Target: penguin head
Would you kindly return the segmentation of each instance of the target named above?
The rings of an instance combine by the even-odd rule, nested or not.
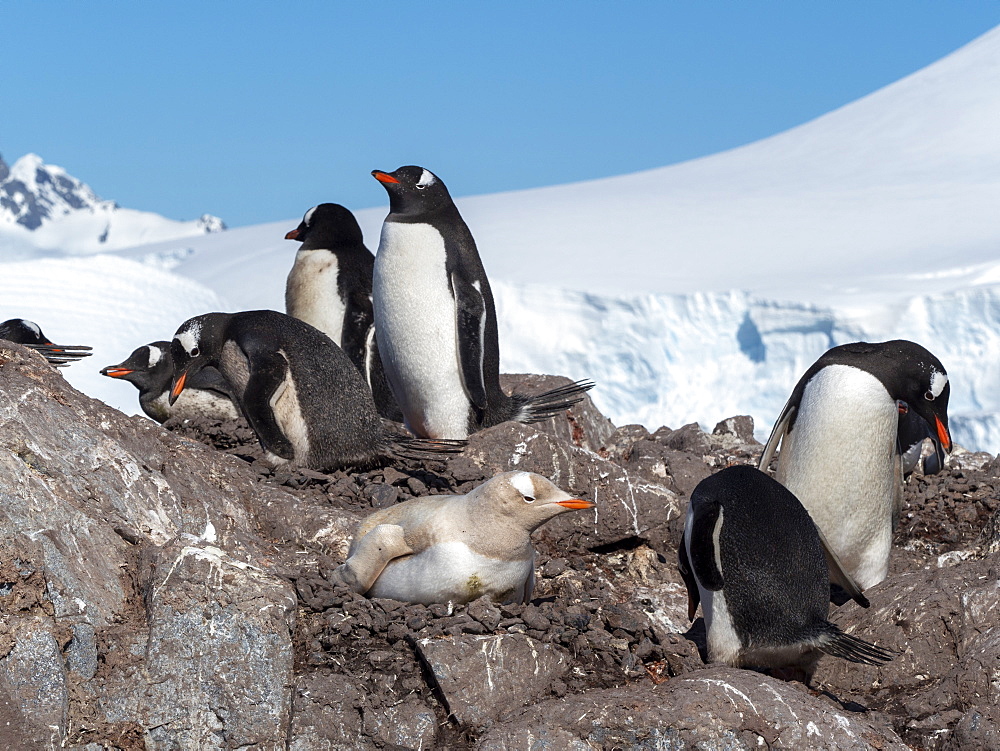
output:
[[[322,203],[308,210],[297,228],[290,231],[285,235],[285,239],[296,240],[303,243],[300,249],[304,250],[323,249],[332,249],[344,247],[355,247],[363,245],[363,235],[360,227],[352,212],[341,205],[333,203]]]
[[[20,344],[31,345],[39,345],[56,346],[46,338],[37,323],[24,319],[17,318],[7,320],[0,324],[0,338]]]
[[[170,344],[170,353],[174,366],[174,373],[168,402],[173,405],[185,387],[188,380],[204,367],[215,362],[221,346],[220,339],[225,320],[230,316],[220,313],[209,313],[189,319],[179,327]]]
[[[531,472],[516,471],[499,474],[473,491],[478,499],[489,507],[492,512],[507,518],[514,524],[530,532],[556,515],[573,510],[592,508],[597,505],[590,501],[575,498],[560,489],[545,477]]]
[[[101,375],[130,382],[142,391],[158,388],[162,390],[170,387],[173,374],[173,362],[170,352],[171,342],[157,341],[140,347],[133,351],[126,360],[119,364],[107,366],[100,371]]]
[[[920,345],[906,340],[897,340],[885,343],[898,367],[888,373],[884,382],[891,395],[896,399],[901,416],[911,411],[920,417],[927,425],[939,462],[943,465],[945,452],[950,452],[952,444],[948,423],[947,407],[950,396],[950,384],[947,372],[937,357]]]
[[[404,166],[391,173],[373,170],[372,175],[385,187],[390,199],[390,213],[398,215],[419,215],[433,212],[443,207],[454,206],[452,199],[444,183],[435,175],[428,170],[418,166]]]

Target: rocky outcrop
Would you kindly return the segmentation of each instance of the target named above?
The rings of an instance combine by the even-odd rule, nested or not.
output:
[[[908,484],[889,579],[869,591],[870,610],[848,604],[830,616],[845,630],[900,653],[881,668],[822,659],[811,689],[752,671],[705,665],[702,621],[687,622],[687,595],[676,568],[676,545],[688,495],[699,479],[730,463],[754,463],[760,451],[748,417],[729,418],[708,434],[695,425],[649,431],[641,426],[612,427],[586,399],[563,416],[537,425],[503,424],[472,436],[465,454],[423,464],[408,460],[360,473],[267,468],[252,433],[235,425],[158,424],[121,414],[76,392],[34,352],[6,342],[0,345],[0,739],[12,748],[293,748],[704,748],[861,748],[994,749],[999,736],[1000,572],[996,541],[1000,498],[1000,461],[962,454],[938,476],[915,475]],[[570,513],[536,531],[536,588],[529,604],[416,605],[362,597],[331,580],[357,522],[374,509],[432,493],[465,493],[500,470],[530,469],[599,504],[597,512]],[[540,392],[564,381],[519,375],[504,382]]]

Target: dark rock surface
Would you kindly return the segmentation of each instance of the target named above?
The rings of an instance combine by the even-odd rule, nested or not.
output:
[[[724,419],[710,435],[692,424],[678,429],[615,428],[586,400],[565,416],[532,426],[505,424],[472,436],[466,454],[428,463],[405,461],[359,473],[268,469],[246,425],[176,423],[161,427],[142,417],[129,418],[77,393],[36,354],[14,345],[0,345],[0,738],[11,748],[453,749],[472,748],[857,748],[998,749],[1000,690],[1000,460],[959,452],[937,477],[914,476],[907,485],[889,579],[869,591],[869,611],[848,603],[830,616],[846,630],[901,653],[881,669],[824,658],[811,688],[750,671],[703,664],[701,620],[688,624],[687,597],[676,568],[676,545],[689,492],[701,478],[731,463],[754,463],[760,451],[747,416]],[[366,599],[326,578],[343,559],[355,524],[376,508],[433,493],[463,493],[507,468],[544,473],[566,490],[597,501],[599,511],[568,514],[536,531],[537,580],[532,602],[505,606],[483,599],[456,607]],[[504,386],[534,393],[566,382],[551,377],[509,376]]]

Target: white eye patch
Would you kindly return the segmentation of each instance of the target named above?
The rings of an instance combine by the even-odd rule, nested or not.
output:
[[[535,487],[529,474],[525,472],[519,472],[511,477],[510,481],[512,486],[525,497],[533,500],[535,496]]]
[[[151,346],[147,346],[148,353],[148,363],[149,367],[155,366],[160,360],[163,354],[158,347]]]
[[[416,187],[420,188],[424,188],[436,182],[436,177],[432,173],[425,169],[424,169],[421,176],[419,180],[416,184]]]
[[[198,347],[201,331],[201,323],[196,323],[189,328],[175,335],[174,339],[178,341],[189,355]]]
[[[40,327],[36,323],[32,321],[24,320],[23,322],[26,327],[35,333],[36,336],[41,337],[42,333]]]
[[[934,398],[940,396],[948,382],[948,375],[935,370],[932,370],[930,385],[930,391]]]
[[[317,208],[318,207],[314,206],[306,212],[303,218],[303,221],[307,226],[311,224],[311,219],[313,215]]]

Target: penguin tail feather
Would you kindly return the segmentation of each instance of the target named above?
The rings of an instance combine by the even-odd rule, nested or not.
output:
[[[416,460],[439,459],[449,455],[460,454],[465,448],[468,442],[464,440],[414,438],[404,437],[395,437],[391,439],[390,448],[393,455],[403,458]]]
[[[567,385],[550,390],[534,396],[515,395],[522,401],[517,414],[513,420],[524,423],[532,423],[541,421],[555,416],[583,400],[585,392],[593,388],[595,383],[589,380],[579,380]]]
[[[828,624],[831,629],[828,633],[830,640],[825,643],[817,646],[824,653],[855,663],[874,665],[881,665],[894,659],[898,653],[874,645],[851,635],[845,633],[833,624]]]

